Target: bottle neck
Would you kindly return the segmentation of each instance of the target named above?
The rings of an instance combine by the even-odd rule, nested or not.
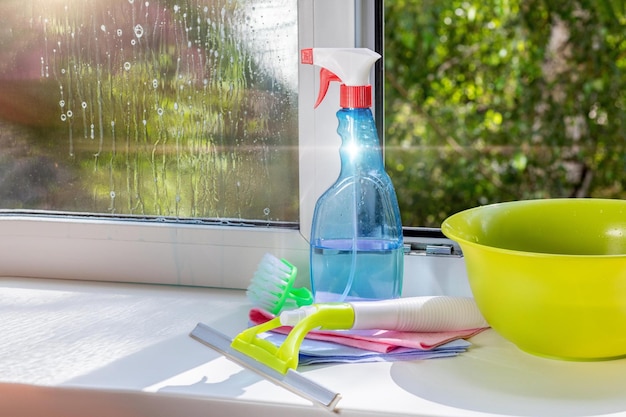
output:
[[[348,86],[341,83],[340,92],[340,108],[363,108],[369,109],[372,104],[372,89],[371,85],[357,86]]]
[[[342,144],[340,149],[340,153],[342,170],[342,175],[353,175],[359,173],[365,173],[384,169],[379,138],[370,108],[343,108],[336,113],[339,121],[338,132],[342,139]]]

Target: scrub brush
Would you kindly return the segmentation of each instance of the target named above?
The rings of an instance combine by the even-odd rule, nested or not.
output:
[[[272,314],[276,315],[284,309],[287,310],[309,305],[313,303],[313,297],[311,291],[306,288],[293,288],[297,273],[297,268],[293,265],[284,259],[279,259],[267,252],[261,260],[246,292],[248,298],[254,305],[264,309]]]

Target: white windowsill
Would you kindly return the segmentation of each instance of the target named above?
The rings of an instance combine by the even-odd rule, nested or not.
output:
[[[43,279],[2,278],[0,287],[0,415],[62,417],[137,416],[280,415],[325,416],[327,412],[239,367],[189,337],[188,333],[201,321],[232,337],[246,326],[248,305],[242,291],[136,284],[123,284]],[[339,404],[341,415],[490,416],[566,416],[625,415],[626,360],[585,363],[562,362],[539,358],[523,353],[490,330],[472,338],[473,346],[469,351],[456,358],[421,361],[303,367],[300,371],[312,379],[341,393],[343,397]]]

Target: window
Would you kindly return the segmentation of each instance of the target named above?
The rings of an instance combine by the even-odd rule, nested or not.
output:
[[[3,56],[0,76],[5,104],[0,107],[1,124],[5,139],[3,168],[5,181],[0,190],[1,208],[174,218],[232,218],[268,221],[298,221],[297,145],[298,51],[297,2],[293,0],[242,2],[231,1],[95,0],[32,1],[4,0],[1,13]]]
[[[308,234],[315,202],[338,174],[335,102],[331,96],[314,112],[311,105],[317,92],[315,68],[296,63],[299,47],[365,46],[382,51],[383,11],[385,20],[385,62],[374,73],[379,133],[385,133],[387,167],[396,186],[408,235],[421,225],[419,233],[438,238],[437,226],[451,213],[473,206],[511,199],[575,196],[624,198],[624,72],[623,9],[610,0],[595,8],[584,4],[555,5],[548,1],[384,1],[354,0],[260,0],[240,2],[232,0],[7,0],[0,3],[0,82],[3,92],[0,98],[0,203],[5,212],[0,217],[0,274],[167,283],[244,288],[258,261],[267,250],[299,265],[302,284],[308,282]],[[383,84],[386,115],[382,114]]]
[[[257,0],[253,2],[186,0],[177,1],[102,0],[8,0],[0,5],[2,52],[0,79],[3,85],[0,134],[9,146],[3,153],[3,214],[0,218],[0,245],[4,251],[0,272],[5,275],[108,280],[244,288],[263,253],[270,251],[301,265],[308,265],[307,227],[316,197],[336,169],[324,156],[334,137],[334,109],[312,110],[316,71],[298,66],[298,48],[308,46],[356,46],[370,35],[372,24],[360,20],[373,15],[370,2],[336,2],[332,0]],[[302,267],[299,277],[306,284],[309,274]]]

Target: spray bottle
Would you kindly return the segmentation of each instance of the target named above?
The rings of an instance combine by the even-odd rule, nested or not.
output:
[[[401,295],[403,272],[403,239],[401,219],[395,191],[390,178],[384,170],[379,138],[371,110],[372,94],[369,76],[372,65],[380,58],[379,54],[364,48],[310,48],[301,51],[301,63],[320,66],[320,89],[315,108],[323,101],[331,82],[340,82],[340,109],[337,113],[339,123],[337,131],[343,140],[340,149],[341,169],[338,179],[317,201],[313,217],[310,243],[311,283],[316,302],[340,302],[356,300],[371,300],[397,298]]]

